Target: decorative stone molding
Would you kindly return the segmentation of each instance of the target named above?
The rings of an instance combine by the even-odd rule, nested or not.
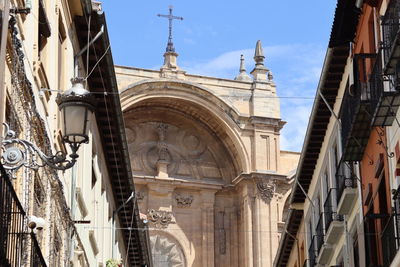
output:
[[[185,257],[182,249],[180,245],[176,241],[161,234],[159,234],[150,237],[150,242],[152,254],[153,266],[156,267],[186,267],[185,261]]]
[[[263,201],[269,202],[273,197],[276,189],[276,184],[274,180],[258,180],[256,184],[258,192],[257,196],[258,195]]]
[[[175,199],[177,203],[178,208],[179,207],[190,207],[193,201],[194,197],[191,195],[182,195],[178,193],[175,195]]]
[[[143,201],[144,197],[145,197],[145,193],[142,191],[137,191],[136,193],[135,191],[135,196],[137,201],[139,202]]]
[[[172,221],[172,214],[171,212],[163,211],[157,211],[153,209],[149,209],[147,215],[148,220],[152,222],[156,228],[166,228]]]
[[[166,122],[139,122],[135,124],[133,120],[128,119],[130,140],[132,141],[129,145],[129,152],[131,156],[131,163],[133,172],[141,176],[156,176],[159,178],[178,177],[188,179],[223,179],[223,177],[234,177],[232,173],[234,169],[232,162],[228,157],[223,156],[225,152],[221,143],[203,129],[198,129],[192,125],[193,122],[185,120],[187,118],[178,118],[183,122],[177,126],[167,122],[171,119],[166,118]],[[156,110],[155,113],[162,112]]]
[[[163,123],[159,123],[157,127],[157,131],[159,139],[159,141],[157,145],[158,149],[158,156],[159,156],[158,160],[161,161],[167,161],[168,159],[168,153],[169,155],[168,147],[167,143],[165,141],[168,128],[168,125],[167,125]]]
[[[277,199],[281,200],[284,196],[282,193],[276,192],[275,191],[274,195]]]

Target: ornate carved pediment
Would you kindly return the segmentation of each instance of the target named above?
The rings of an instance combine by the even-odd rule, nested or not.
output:
[[[169,177],[185,177],[197,179],[209,178],[220,179],[227,175],[228,172],[233,169],[227,154],[222,145],[215,140],[207,131],[198,131],[191,126],[183,123],[175,125],[166,123],[154,122],[145,122],[128,125],[126,131],[132,168],[134,174],[139,175],[157,176],[159,173],[159,162],[166,163],[166,171]]]
[[[136,193],[135,191],[135,196],[137,201],[139,202],[143,201],[144,197],[145,197],[145,193],[142,191],[137,191]]]
[[[166,228],[172,221],[172,213],[167,211],[157,211],[153,209],[149,209],[151,210],[148,210],[147,217],[150,222],[157,228]]]
[[[178,193],[175,194],[175,198],[178,207],[190,207],[194,199],[192,195],[185,195]]]
[[[257,189],[257,195],[264,201],[268,202],[273,198],[276,188],[276,184],[274,180],[267,179],[269,180],[262,179],[258,179],[256,183]]]

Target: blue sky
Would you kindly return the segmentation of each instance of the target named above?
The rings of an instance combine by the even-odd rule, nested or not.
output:
[[[189,73],[230,78],[234,78],[238,71],[240,54],[245,54],[247,70],[251,70],[255,64],[252,59],[256,40],[262,40],[267,66],[273,72],[279,96],[284,97],[280,100],[282,117],[287,123],[282,132],[281,149],[300,151],[303,141],[313,100],[295,97],[314,97],[330,33],[336,0],[309,0],[305,1],[291,0],[286,1],[278,0],[230,0],[204,0],[200,1],[182,0],[150,0],[144,1],[122,0],[115,1],[103,0],[103,8],[106,13],[108,29],[111,40],[112,51],[115,64],[154,69],[158,69],[162,65],[168,34],[168,20],[157,17],[158,13],[167,14],[169,5],[174,5],[174,15],[185,17],[183,21],[174,21],[174,46],[179,54],[178,65]]]

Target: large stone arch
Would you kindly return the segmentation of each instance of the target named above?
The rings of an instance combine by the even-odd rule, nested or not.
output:
[[[248,173],[250,169],[249,154],[246,149],[240,136],[241,132],[239,125],[240,116],[239,112],[217,97],[208,89],[195,84],[181,81],[161,80],[147,80],[132,84],[121,91],[121,104],[125,118],[129,118],[130,114],[134,113],[143,115],[142,120],[136,116],[136,123],[147,120],[151,117],[156,118],[157,112],[173,114],[202,125],[204,128],[209,130],[210,134],[220,140],[230,157],[234,166],[234,175],[238,175],[241,173]],[[163,120],[168,120],[168,116],[164,116]]]

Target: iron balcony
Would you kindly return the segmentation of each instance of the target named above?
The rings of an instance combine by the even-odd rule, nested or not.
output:
[[[0,198],[1,202],[0,207],[0,266],[17,267],[27,265],[25,256],[27,249],[27,244],[26,240],[30,235],[31,241],[31,249],[30,258],[28,259],[29,265],[27,266],[38,267],[46,267],[46,265],[38,243],[35,234],[26,232],[27,227],[24,223],[26,214],[19,200],[10,179],[0,162]]]
[[[353,71],[354,83],[349,85],[346,89],[343,98],[340,115],[341,123],[341,134],[343,149],[343,159],[346,161],[361,161],[363,157],[365,148],[369,138],[372,128],[377,126],[382,127],[387,126],[391,126],[396,118],[396,114],[400,105],[400,78],[398,78],[400,73],[400,65],[395,68],[399,70],[399,73],[394,75],[390,74],[385,74],[382,67],[385,49],[380,49],[379,54],[355,54],[353,60]]]
[[[365,147],[368,141],[370,135],[372,118],[370,112],[370,94],[368,80],[371,70],[376,58],[376,54],[356,54],[353,59],[353,71],[354,83],[348,85],[344,93],[340,114],[341,124],[341,134],[343,149],[343,157],[345,161],[359,161],[362,159]]]
[[[377,56],[372,72],[369,78],[370,98],[370,106],[372,118],[372,126],[377,126],[381,127],[386,126],[391,126],[396,117],[396,114],[400,105],[400,85],[398,80],[397,75],[384,75],[382,67],[382,55],[384,50],[381,49]]]
[[[314,267],[316,264],[316,256],[315,243],[316,235],[313,235],[310,245],[308,249],[308,262],[310,267]]]
[[[393,0],[390,1],[384,16],[382,18],[382,31],[383,39],[382,43],[384,59],[384,73],[387,75],[395,75],[400,55],[399,39],[400,13],[400,0]]]
[[[357,195],[357,182],[356,177],[352,171],[350,163],[343,160],[343,157],[337,166],[336,175],[336,182],[337,188],[336,192],[337,208],[337,214],[344,215],[348,215],[354,206]]]

